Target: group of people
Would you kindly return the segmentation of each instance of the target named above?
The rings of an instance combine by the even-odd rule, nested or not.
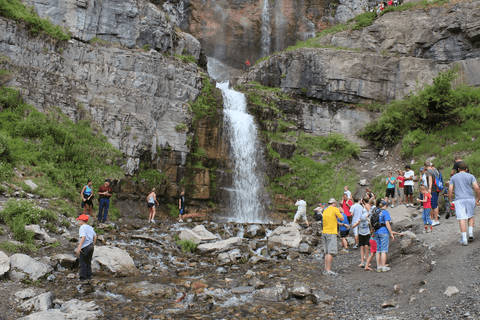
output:
[[[99,197],[99,211],[97,216],[98,222],[106,222],[107,217],[109,208],[110,199],[113,194],[109,179],[105,179],[105,183],[98,188],[97,194]],[[88,215],[91,216],[92,215],[94,195],[92,187],[92,180],[89,179],[86,185],[81,189],[80,195],[82,202],[81,206],[84,208],[82,215],[86,215],[88,209]]]
[[[396,235],[404,235],[391,230],[391,217],[388,211],[390,197],[392,209],[395,204],[395,189],[399,193],[400,203],[402,203],[402,193],[405,197],[405,203],[407,207],[414,207],[413,197],[415,174],[409,165],[405,165],[405,171],[398,170],[396,179],[390,171],[385,181],[387,190],[384,198],[377,199],[370,189],[366,187],[366,195],[362,198],[353,198],[346,185],[340,205],[333,197],[327,203],[319,203],[314,210],[316,220],[321,220],[323,224],[322,237],[325,256],[325,275],[336,275],[337,273],[331,270],[334,255],[337,254],[337,237],[340,236],[342,251],[348,253],[348,244],[347,237],[352,233],[355,238],[354,248],[360,248],[360,266],[366,270],[373,270],[370,263],[375,255],[377,272],[388,272],[391,268],[386,264],[389,242],[394,240]],[[455,157],[450,180],[443,185],[443,179],[440,173],[430,161],[426,161],[421,169],[420,188],[419,196],[415,199],[423,206],[422,218],[426,233],[431,232],[434,226],[439,224],[438,215],[438,202],[439,194],[443,192],[447,213],[447,220],[452,209],[459,222],[461,235],[460,244],[466,246],[474,240],[473,230],[474,226],[474,212],[476,205],[480,205],[480,188],[474,176],[469,173],[468,165],[459,158]],[[300,197],[295,204],[298,208],[294,219],[295,223],[302,218],[308,223],[306,215],[306,202]]]
[[[389,1],[385,1],[378,3],[377,8],[377,13],[381,13],[385,8],[389,6],[393,6],[398,7],[396,6],[402,5],[403,1],[404,0],[387,0]]]

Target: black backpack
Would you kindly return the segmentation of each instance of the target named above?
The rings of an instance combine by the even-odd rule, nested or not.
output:
[[[381,211],[383,211],[379,208],[375,208],[370,220],[371,225],[374,230],[377,230],[383,227],[385,227],[385,223],[380,223],[380,219],[379,219]]]

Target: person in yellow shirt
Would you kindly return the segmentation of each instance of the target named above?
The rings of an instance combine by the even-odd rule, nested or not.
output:
[[[335,199],[331,198],[328,203],[329,207],[326,208],[323,213],[323,227],[322,234],[323,246],[325,257],[325,271],[322,273],[325,275],[339,275],[335,272],[331,271],[331,267],[333,260],[333,255],[337,254],[337,217],[339,221],[344,221],[343,213],[343,209],[337,207],[337,203]]]

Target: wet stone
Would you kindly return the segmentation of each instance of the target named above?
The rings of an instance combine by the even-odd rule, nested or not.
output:
[[[256,289],[252,286],[241,286],[231,289],[231,292],[235,294],[241,294],[253,292]]]

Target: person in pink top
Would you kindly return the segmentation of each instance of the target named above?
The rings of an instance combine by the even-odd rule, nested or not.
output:
[[[388,6],[393,6],[393,0],[389,0],[388,2]]]
[[[349,199],[347,193],[344,193],[342,203],[342,208],[349,222],[349,225],[351,225],[352,221],[352,215],[350,211],[350,208],[353,204],[352,200]]]

